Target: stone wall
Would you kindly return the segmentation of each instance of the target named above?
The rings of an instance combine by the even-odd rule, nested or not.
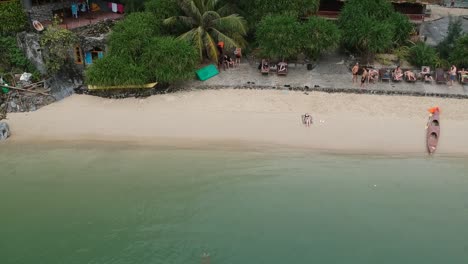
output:
[[[31,12],[30,14],[31,20],[36,20],[41,21],[52,20],[53,16],[53,11],[65,8],[66,10],[70,8],[73,1],[71,0],[64,0],[63,3],[61,2],[38,5],[32,6]]]

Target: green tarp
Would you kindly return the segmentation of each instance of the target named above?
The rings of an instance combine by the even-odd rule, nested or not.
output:
[[[204,81],[218,74],[219,74],[219,72],[217,68],[214,64],[211,64],[207,66],[200,69],[196,71],[197,77],[200,79],[198,80]]]

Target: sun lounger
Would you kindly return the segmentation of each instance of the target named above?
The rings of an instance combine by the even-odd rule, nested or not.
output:
[[[277,74],[280,75],[287,75],[288,71],[288,64],[285,62],[279,62],[277,65]]]
[[[447,78],[445,72],[442,68],[437,68],[435,72],[435,79],[436,83],[447,83]]]
[[[458,73],[459,77],[459,81],[461,84],[468,85],[468,73],[462,75],[461,73]]]
[[[260,66],[261,73],[264,74],[268,75],[269,74],[270,68],[269,64],[267,60],[263,59]]]
[[[389,82],[391,78],[391,75],[389,70],[387,69],[379,69],[379,74],[381,82],[382,81],[387,81]]]

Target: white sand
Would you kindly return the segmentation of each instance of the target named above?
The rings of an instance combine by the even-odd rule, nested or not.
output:
[[[34,112],[9,114],[8,121],[13,134],[9,142],[72,141],[117,141],[170,146],[211,144],[217,146],[230,145],[257,146],[272,145],[338,152],[367,153],[425,153],[425,126],[428,115],[427,108],[437,105],[441,108],[441,137],[437,154],[462,155],[468,154],[468,100],[395,96],[387,96],[344,94],[332,94],[312,92],[307,95],[301,92],[262,90],[208,90],[153,96],[146,99],[137,99],[133,98],[116,100],[83,95],[75,95]],[[304,127],[301,122],[301,113],[310,112],[315,120],[311,128]]]

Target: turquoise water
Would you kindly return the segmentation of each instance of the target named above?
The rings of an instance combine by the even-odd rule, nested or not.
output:
[[[0,148],[0,264],[40,264],[169,263],[201,263],[201,254],[210,253],[210,263],[347,263],[409,263],[468,263],[468,158],[381,157],[326,155],[287,151],[237,151],[131,148],[105,147],[30,147],[5,145]]]

